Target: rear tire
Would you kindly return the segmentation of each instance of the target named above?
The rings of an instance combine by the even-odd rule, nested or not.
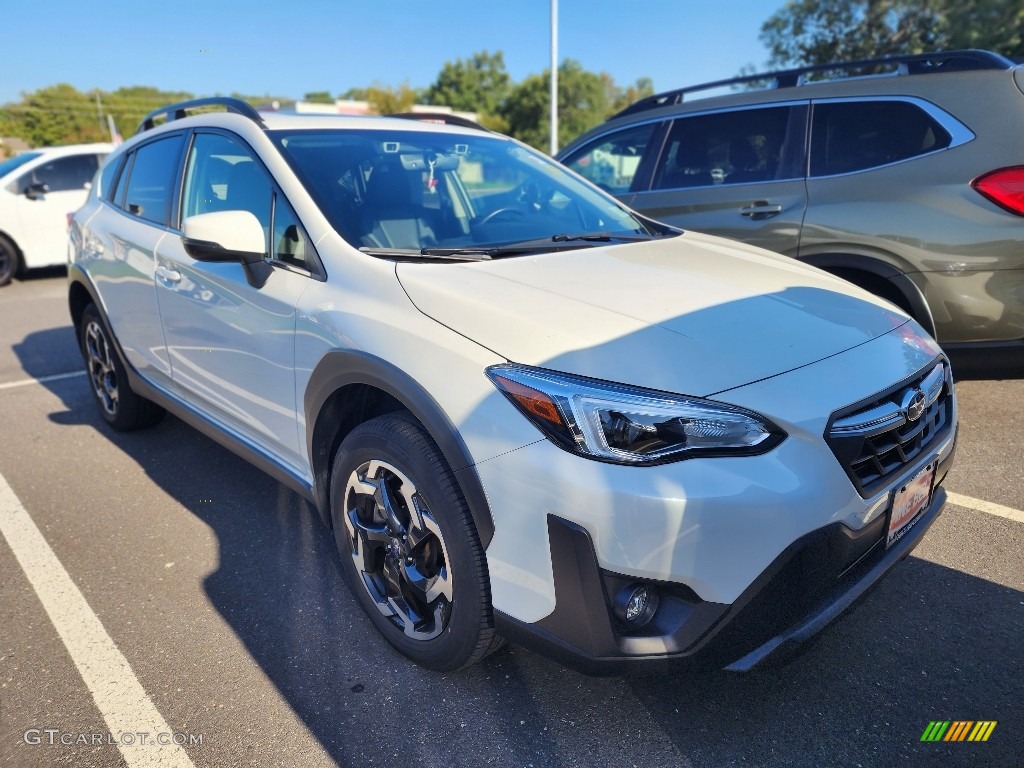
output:
[[[14,245],[7,237],[0,235],[0,287],[7,285],[20,270],[20,263],[17,249]]]
[[[420,665],[438,671],[452,671],[475,663],[502,644],[494,631],[487,570],[483,550],[462,491],[435,442],[407,411],[380,416],[358,426],[344,438],[334,461],[331,478],[331,510],[336,542],[350,588],[376,628],[399,652]]]
[[[107,327],[94,304],[88,304],[83,311],[80,326],[80,344],[90,385],[101,414],[105,421],[117,431],[131,431],[153,426],[164,417],[164,409],[131,390],[125,370]]]

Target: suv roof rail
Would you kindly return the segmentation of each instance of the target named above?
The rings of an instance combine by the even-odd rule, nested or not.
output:
[[[157,109],[146,115],[140,123],[135,133],[137,134],[155,127],[155,118],[165,115],[167,122],[188,116],[188,110],[211,106],[223,106],[227,111],[242,115],[263,126],[264,122],[259,112],[248,103],[238,98],[218,96],[188,100]]]
[[[771,81],[770,88],[784,88],[809,84],[806,76],[813,73],[855,69],[883,65],[897,65],[896,75],[910,75],[956,71],[1009,69],[1015,66],[1014,61],[991,51],[976,49],[968,49],[931,53],[894,55],[861,60],[837,62],[740,76],[671,90],[642,99],[615,114],[612,119],[664,106],[682,103],[686,94],[739,84]]]
[[[414,120],[452,125],[474,129],[486,132],[490,132],[487,128],[472,120],[453,114],[441,112],[405,112],[403,113],[394,113],[385,116],[396,118]]]

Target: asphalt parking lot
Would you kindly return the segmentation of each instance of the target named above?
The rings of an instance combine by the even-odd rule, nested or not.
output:
[[[742,676],[718,672],[598,678],[584,676],[515,646],[468,670],[442,675],[414,667],[384,644],[345,589],[332,538],[299,497],[172,417],[151,431],[120,435],[105,427],[91,400],[67,314],[64,276],[50,273],[0,289],[0,517],[5,521],[0,541],[0,766],[95,766],[133,765],[218,766],[344,765],[349,766],[755,766],[1024,765],[1024,449],[1024,375],[1019,371],[957,370],[962,425],[957,462],[946,484],[953,500],[919,546],[879,587],[788,664]],[[930,721],[996,721],[986,742],[922,742]],[[113,742],[111,721],[149,740],[173,734],[157,752]]]

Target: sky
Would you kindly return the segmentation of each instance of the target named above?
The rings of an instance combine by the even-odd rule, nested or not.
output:
[[[190,92],[197,96],[238,93],[301,98],[306,92],[327,91],[336,96],[350,88],[373,85],[425,87],[432,83],[446,61],[466,59],[477,51],[501,51],[513,82],[547,69],[550,61],[550,0],[173,0],[35,0],[31,2],[9,1],[1,4],[5,65],[0,76],[0,104],[19,100],[22,94],[63,81],[83,91],[138,85]],[[761,23],[784,3],[776,0],[558,0],[559,60],[576,59],[588,70],[609,73],[623,87],[642,77],[652,77],[657,91],[733,76],[746,64],[763,65],[768,55],[758,38]]]

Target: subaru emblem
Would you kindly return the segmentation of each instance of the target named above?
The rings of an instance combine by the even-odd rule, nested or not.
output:
[[[907,390],[902,399],[901,408],[908,422],[914,423],[921,418],[927,406],[927,397],[921,389],[916,388],[911,390]]]

